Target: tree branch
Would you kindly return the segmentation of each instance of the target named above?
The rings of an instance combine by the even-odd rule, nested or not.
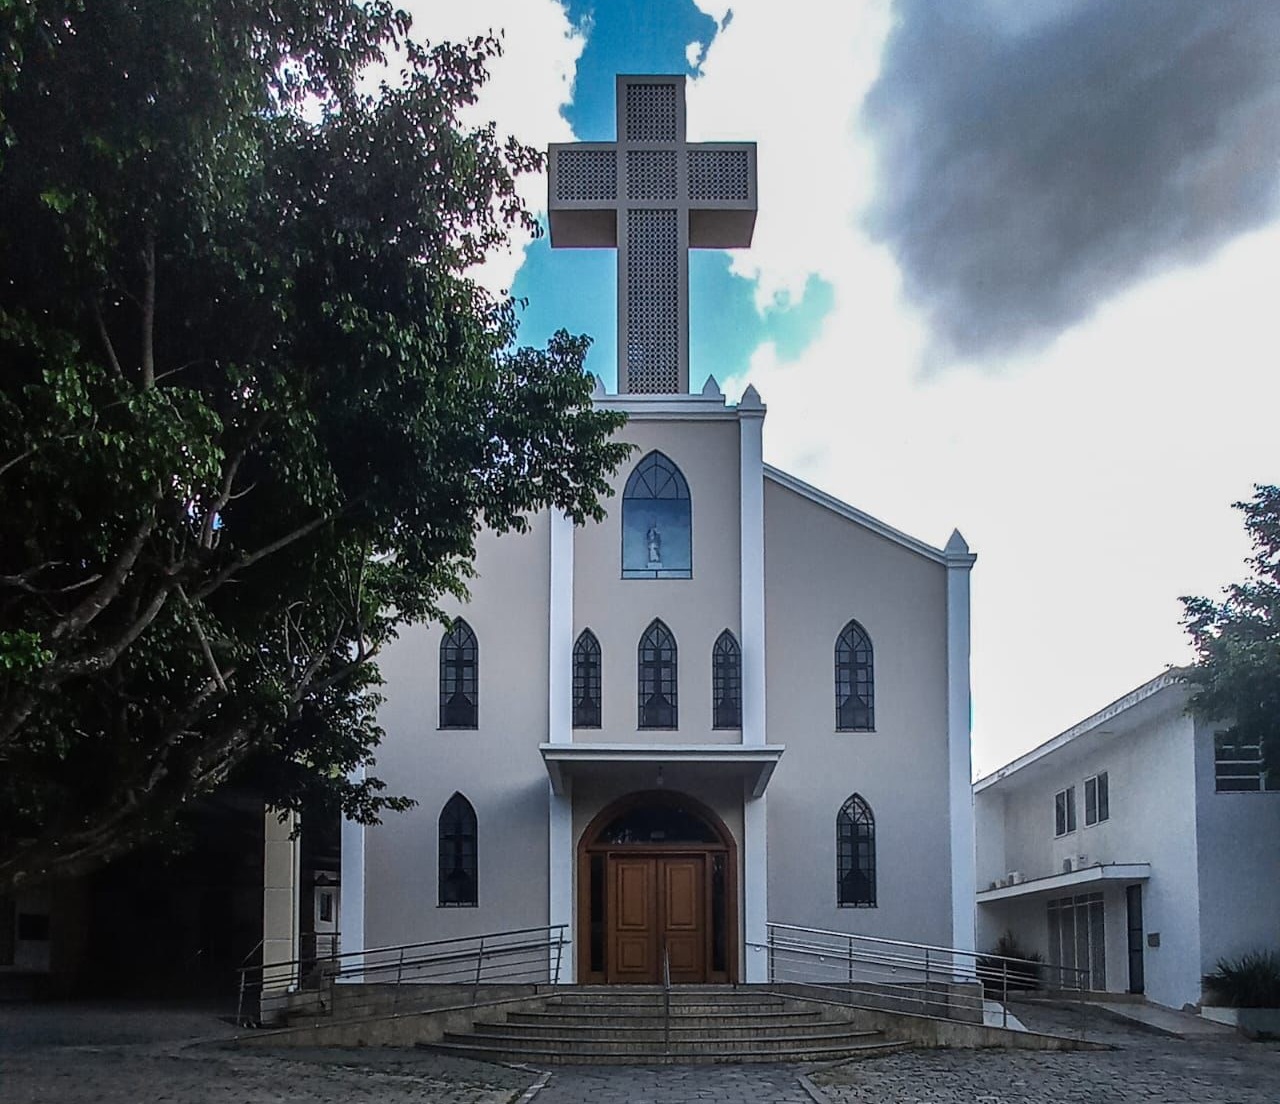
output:
[[[90,297],[90,306],[95,325],[107,356],[109,364],[115,376],[119,379],[123,379],[124,374],[111,341],[101,310],[101,306],[98,297],[95,295]]]
[[[225,679],[218,666],[207,637],[196,613],[182,585],[178,584],[175,589],[179,597],[190,615],[192,624],[200,646],[202,654],[214,680],[223,694],[227,693],[227,687]]]
[[[111,567],[90,594],[74,609],[56,625],[50,633],[50,638],[55,641],[72,638],[77,635],[101,613],[118,595],[156,523],[156,513],[153,505],[141,524],[116,558]]]
[[[252,553],[242,555],[226,566],[196,590],[194,596],[196,601],[201,601],[210,595],[237,572],[282,549],[293,543],[334,519],[338,514],[331,512],[322,515],[299,527]]]
[[[155,254],[155,231],[152,227],[147,229],[146,240],[143,252],[144,278],[144,293],[142,305],[142,338],[141,351],[143,388],[150,390],[154,385],[155,377],[154,342],[155,292],[156,259]]]

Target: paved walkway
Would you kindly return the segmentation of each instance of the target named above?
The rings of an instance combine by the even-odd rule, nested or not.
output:
[[[224,1043],[233,1029],[210,1015],[175,1009],[110,1006],[0,1005],[0,1100],[5,1104],[420,1104],[514,1104],[538,1078],[537,1072],[477,1063],[414,1050],[235,1050]],[[1027,1051],[908,1051],[810,1073],[821,1095],[832,1104],[1058,1104],[1067,1099],[1089,1104],[1276,1104],[1280,1099],[1280,1043],[1248,1043],[1234,1035],[1179,1041],[1113,1023],[1097,1023],[1089,1034],[1118,1047],[1110,1051],[1056,1053]],[[801,1082],[802,1068],[782,1066],[673,1066],[653,1069],[558,1067],[532,1099],[533,1104],[814,1104]],[[1077,1024],[1073,1015],[1022,1005],[1017,1013],[1031,1031],[1067,1032]]]

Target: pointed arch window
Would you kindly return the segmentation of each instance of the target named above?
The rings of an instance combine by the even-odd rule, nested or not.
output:
[[[876,894],[875,822],[871,808],[859,794],[854,793],[843,806],[837,815],[837,899],[839,907],[876,907]]]
[[[741,729],[742,702],[741,683],[741,654],[739,646],[733,634],[727,628],[717,639],[713,647],[712,664],[713,686],[713,729]]]
[[[639,713],[638,726],[642,729],[674,729],[678,727],[677,690],[677,650],[675,641],[670,631],[661,620],[655,618],[642,636],[638,650],[638,693]]]
[[[442,639],[440,649],[440,729],[474,729],[478,727],[478,646],[475,634],[467,623],[459,617]]]
[[[579,636],[573,649],[573,714],[572,723],[575,728],[601,728],[601,650],[598,640],[590,630],[586,629]]]
[[[688,484],[678,467],[660,451],[652,451],[639,461],[625,485],[622,506],[622,577],[630,579],[691,578],[691,502]]]
[[[440,907],[475,907],[478,903],[478,864],[476,815],[470,802],[456,791],[443,808],[438,821],[439,856],[438,869],[438,902]]]
[[[874,731],[874,691],[873,650],[869,636],[857,620],[851,620],[840,633],[835,648],[836,727],[840,731]]]

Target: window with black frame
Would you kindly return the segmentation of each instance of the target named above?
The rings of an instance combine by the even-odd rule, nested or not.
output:
[[[440,650],[440,717],[439,724],[442,729],[473,729],[478,727],[478,646],[475,634],[464,620],[458,618],[442,639]]]
[[[713,729],[741,729],[742,699],[741,672],[741,654],[739,646],[732,633],[726,629],[717,639],[713,647],[712,665],[713,685]]]
[[[876,889],[875,822],[870,806],[861,796],[854,793],[840,810],[837,817],[837,894],[839,907],[876,907]]]
[[[602,697],[601,692],[601,649],[598,640],[590,630],[586,629],[579,636],[573,649],[573,727],[578,728],[601,728]]]
[[[441,907],[472,907],[478,904],[478,859],[476,814],[469,801],[459,793],[455,793],[444,806],[438,821],[439,860],[438,867],[438,902]]]
[[[675,641],[670,631],[661,620],[655,619],[643,634],[638,647],[638,726],[642,729],[674,729],[678,727],[677,690],[677,650]]]
[[[874,731],[874,681],[872,644],[866,630],[856,621],[851,620],[839,634],[835,649],[836,728],[841,731]]]

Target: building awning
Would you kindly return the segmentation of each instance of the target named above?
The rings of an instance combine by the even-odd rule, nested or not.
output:
[[[659,769],[677,768],[683,771],[708,772],[719,778],[736,775],[741,777],[752,797],[762,796],[786,745],[705,744],[542,743],[540,749],[554,792],[558,795],[564,794],[566,781],[575,777],[606,776],[622,769],[651,768],[660,779]]]
[[[1096,865],[1054,875],[1019,881],[1013,884],[977,892],[976,899],[978,904],[987,904],[1014,898],[1022,898],[1066,892],[1087,892],[1102,888],[1105,883],[1130,883],[1147,880],[1150,876],[1150,863],[1111,863]]]

